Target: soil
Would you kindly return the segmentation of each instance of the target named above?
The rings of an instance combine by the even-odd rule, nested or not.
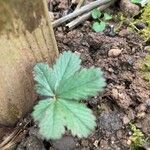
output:
[[[70,31],[65,30],[61,27],[58,27],[55,31],[56,38],[60,52],[62,52],[66,50],[70,50],[80,55],[82,60],[82,65],[87,68],[93,66],[93,65],[99,67],[103,70],[107,83],[107,85],[103,93],[100,93],[98,96],[90,98],[87,102],[87,106],[92,109],[97,119],[97,127],[95,131],[88,138],[80,139],[76,137],[72,137],[68,131],[60,140],[52,141],[48,142],[42,139],[38,132],[37,127],[32,123],[28,126],[26,135],[15,148],[17,150],[87,150],[128,150],[131,142],[129,139],[130,135],[132,134],[129,127],[129,123],[134,123],[146,136],[150,135],[150,88],[150,83],[144,79],[140,71],[140,61],[146,56],[148,52],[144,51],[144,47],[148,46],[140,36],[136,33],[124,27],[120,31],[120,32],[113,36],[103,33],[94,33],[91,29],[91,22],[86,21],[83,26],[80,26]],[[62,5],[63,9],[64,9],[64,3]]]

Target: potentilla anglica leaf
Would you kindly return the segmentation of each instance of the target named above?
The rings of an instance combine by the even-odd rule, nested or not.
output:
[[[34,68],[34,73],[35,75],[34,80],[37,82],[36,86],[36,90],[38,94],[46,96],[54,96],[54,90],[53,92],[54,86],[53,88],[54,84],[54,79],[53,79],[54,77],[52,73],[52,69],[50,68],[48,64],[44,63],[37,63]]]
[[[80,67],[81,60],[79,56],[79,55],[76,54],[69,51],[67,53],[66,51],[62,54],[60,54],[60,57],[56,60],[56,64],[53,66],[53,70],[56,78],[55,79],[56,83],[55,85],[55,89],[57,89],[57,86],[58,88],[60,82],[67,79],[71,76],[77,71],[79,70],[81,66]]]
[[[76,135],[81,138],[82,137],[87,137],[94,129],[96,125],[95,119],[96,121],[96,119],[91,110],[87,108],[85,104],[78,103],[77,101],[69,101],[61,99],[59,99],[59,102],[63,105],[60,107],[62,107],[65,113],[66,125],[66,127],[70,130],[71,130],[72,135]]]
[[[53,68],[49,68],[48,64],[38,63],[34,68],[35,77],[34,78],[36,82],[37,93],[51,97],[48,99],[39,101],[39,103],[35,106],[32,114],[34,121],[38,121],[39,131],[44,138],[48,140],[51,139],[59,139],[65,131],[65,126],[71,131],[73,135],[77,135],[79,137],[86,137],[92,132],[96,125],[94,116],[91,110],[86,107],[87,106],[78,102],[82,99],[85,99],[90,96],[95,96],[98,92],[103,90],[103,89],[106,84],[103,75],[102,71],[98,68],[93,67],[89,69],[84,69],[80,70],[81,66],[80,65],[81,61],[78,55],[71,52],[64,52],[57,60]]]
[[[61,98],[71,100],[79,100],[88,98],[89,96],[93,96],[97,94],[100,91],[102,91],[106,84],[104,79],[102,71],[98,68],[92,68],[88,69],[84,69],[79,72],[75,73],[75,75],[71,76],[69,79],[65,80],[62,81],[59,86],[58,92],[57,94],[59,98]]]

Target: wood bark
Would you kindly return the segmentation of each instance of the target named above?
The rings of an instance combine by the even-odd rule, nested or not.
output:
[[[51,23],[49,19],[48,11],[46,3],[46,0],[0,0],[0,113],[0,128],[14,125],[22,116],[31,110],[34,103],[37,98],[34,88],[34,84],[32,70],[34,65],[38,62],[47,62],[51,65],[58,53],[56,42],[54,35],[53,29]]]

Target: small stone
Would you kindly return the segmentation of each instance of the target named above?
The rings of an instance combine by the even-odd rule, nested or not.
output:
[[[93,145],[97,148],[98,146],[99,141],[97,140],[96,140]]]
[[[145,112],[140,112],[137,114],[137,118],[144,118],[146,114]]]
[[[64,136],[66,137],[62,137],[62,138],[58,140],[52,141],[52,146],[53,144],[54,149],[59,150],[72,150],[76,147],[76,143],[73,137],[71,136]]]
[[[119,33],[118,35],[122,37],[125,37],[127,36],[132,32],[127,29],[122,29]]]
[[[135,112],[131,109],[130,108],[127,112],[127,117],[128,115],[129,120],[134,120],[135,118]]]
[[[111,57],[116,57],[120,55],[122,51],[123,50],[117,49],[111,49],[110,51],[109,49],[108,56]]]
[[[136,106],[136,110],[139,112],[143,112],[146,111],[147,106],[144,102],[144,104],[140,104],[137,108]]]
[[[132,141],[131,143],[131,140],[128,140],[127,143],[129,145],[131,145]]]
[[[144,51],[146,51],[150,52],[150,46],[145,46],[144,49]]]
[[[134,25],[139,29],[140,29],[140,30],[145,28],[147,26],[146,23],[142,22],[138,22]]]
[[[107,70],[111,73],[113,73],[115,71],[111,68],[110,68]]]
[[[130,121],[130,119],[126,116],[124,116],[123,119],[123,124],[127,125]]]

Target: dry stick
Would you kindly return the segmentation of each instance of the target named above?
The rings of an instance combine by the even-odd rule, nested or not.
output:
[[[91,15],[91,12],[89,12],[87,13],[82,15],[81,17],[77,18],[66,25],[66,27],[70,28],[68,29],[73,29],[74,28],[85,21],[89,19]],[[107,8],[115,2],[115,0],[112,0],[112,1],[106,4],[99,7],[98,9],[101,11],[102,11]]]
[[[79,1],[75,9],[75,11],[81,7],[85,0],[79,0]]]
[[[75,11],[74,12],[67,15],[57,20],[52,23],[53,27],[56,27],[67,21],[76,17],[86,12],[88,12],[93,9],[99,6],[106,4],[111,1],[113,0],[98,0],[93,2],[92,2],[87,5],[86,5],[79,9]]]

